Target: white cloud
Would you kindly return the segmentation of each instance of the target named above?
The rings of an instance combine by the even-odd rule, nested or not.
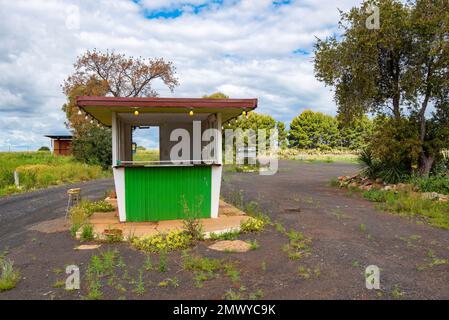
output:
[[[201,5],[212,2],[208,0],[142,0],[139,5],[129,0],[102,1],[70,0],[11,1],[0,0],[0,150],[6,150],[9,144],[24,146],[35,149],[42,145],[48,145],[48,140],[42,135],[64,132],[64,115],[60,109],[66,98],[62,95],[60,84],[72,71],[72,65],[78,55],[88,49],[113,49],[130,55],[148,57],[163,57],[174,62],[181,84],[173,94],[160,84],[156,85],[162,96],[199,96],[221,90],[233,97],[256,97],[260,99],[258,111],[272,114],[276,119],[288,122],[306,107],[333,114],[336,108],[329,90],[315,80],[311,54],[294,55],[293,51],[299,49],[312,53],[315,36],[324,37],[335,32],[338,19],[338,8],[345,10],[358,4],[358,0],[323,1],[303,0],[293,1],[288,5],[274,7],[271,0],[227,0],[204,7],[195,15],[191,5]],[[171,10],[186,7],[190,8],[176,19],[146,19],[144,13],[153,10]],[[79,9],[79,30],[73,22],[73,6]],[[149,145],[154,146],[150,140],[141,140]]]

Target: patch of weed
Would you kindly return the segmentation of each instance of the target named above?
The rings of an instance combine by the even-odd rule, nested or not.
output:
[[[0,281],[0,292],[10,290],[16,287],[17,284],[20,280],[20,272],[16,270],[14,270],[14,263],[10,260],[2,258],[1,260],[0,258],[0,268],[1,272]]]
[[[89,224],[87,224],[82,227],[81,235],[80,236],[80,240],[83,242],[93,241],[94,239],[93,225]]]

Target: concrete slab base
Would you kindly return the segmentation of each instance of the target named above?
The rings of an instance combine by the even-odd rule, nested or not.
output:
[[[155,235],[161,233],[167,233],[171,231],[182,230],[184,229],[182,220],[177,220],[153,222],[127,222],[123,223],[119,222],[117,210],[115,212],[101,213],[94,213],[88,222],[93,225],[95,237],[100,240],[105,239],[105,230],[112,230],[116,229],[121,230],[125,240],[131,237],[143,237]],[[211,233],[220,234],[226,232],[239,230],[241,222],[249,218],[244,212],[233,206],[223,201],[220,201],[219,212],[219,217],[214,219],[200,219],[203,226],[206,239]]]

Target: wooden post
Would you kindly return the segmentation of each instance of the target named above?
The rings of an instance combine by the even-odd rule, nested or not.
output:
[[[14,173],[14,179],[15,185],[18,189],[20,186],[19,173],[15,170]]]

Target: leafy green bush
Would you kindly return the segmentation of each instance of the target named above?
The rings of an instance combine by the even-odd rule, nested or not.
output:
[[[375,158],[370,148],[361,151],[359,157],[359,161],[363,167],[361,173],[364,176],[369,178],[373,180],[379,178],[383,181],[387,183],[397,183],[408,179],[410,175],[409,171],[402,165],[385,161],[380,160]]]

